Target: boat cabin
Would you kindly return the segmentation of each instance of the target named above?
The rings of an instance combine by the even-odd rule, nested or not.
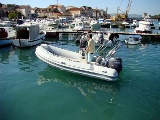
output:
[[[16,39],[27,39],[32,40],[37,38],[39,34],[39,30],[40,32],[39,27],[38,25],[27,25],[21,24],[23,25],[17,25],[16,28]]]

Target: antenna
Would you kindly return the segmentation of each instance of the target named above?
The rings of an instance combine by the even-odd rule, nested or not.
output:
[[[57,1],[57,6],[58,4],[58,0]]]

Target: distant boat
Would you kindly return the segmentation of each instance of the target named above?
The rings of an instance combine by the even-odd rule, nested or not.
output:
[[[122,21],[122,26],[124,26],[124,28],[130,28],[131,27],[129,22],[124,21],[123,23]]]
[[[0,47],[8,46],[12,45],[13,41],[13,39],[15,36],[15,29],[14,31],[12,27],[0,27]]]
[[[44,33],[40,33],[40,29],[38,25],[36,24],[20,24],[22,25],[17,25],[16,28],[16,37],[13,42],[14,46],[21,47],[29,47],[34,46],[43,42],[45,38],[45,34]]]
[[[135,33],[142,34],[151,34],[152,32],[150,24],[150,22],[144,21],[139,21],[139,27],[136,27],[134,30]]]
[[[72,22],[73,28],[74,31],[79,30],[84,30],[85,25],[84,27],[84,21],[80,19],[76,19],[76,21]]]
[[[100,25],[101,28],[110,28],[111,23],[111,19],[109,19],[103,20],[105,19],[101,18],[99,19],[98,20],[98,21]]]
[[[2,21],[1,23],[0,21],[0,26],[3,27],[11,27],[11,21]]]
[[[142,37],[139,35],[133,35],[129,36],[126,40],[125,38],[125,43],[129,45],[136,45],[140,43],[141,43],[141,41]]]
[[[133,20],[132,24],[130,25],[132,29],[133,28],[134,28],[138,26],[138,21],[137,20]]]
[[[94,30],[99,30],[100,29],[100,25],[97,20],[93,19],[90,21],[90,23],[91,29]]]

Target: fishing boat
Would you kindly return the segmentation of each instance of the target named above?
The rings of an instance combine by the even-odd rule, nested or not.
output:
[[[140,43],[141,43],[142,37],[139,35],[132,35],[130,36],[125,39],[125,43],[129,45],[136,45]]]
[[[0,27],[0,47],[8,46],[12,45],[13,41],[13,39],[15,36],[15,29],[14,31],[13,27]]]
[[[86,62],[86,58],[84,53],[79,51],[80,52],[77,52],[65,49],[55,44],[40,44],[36,49],[35,53],[37,57],[41,60],[54,67],[71,72],[82,75],[90,77],[95,78],[102,80],[111,81],[116,81],[122,68],[122,59],[120,58],[114,58],[113,56],[116,51],[120,46],[120,45],[115,46],[105,57],[99,56],[95,56],[93,57],[91,62],[89,63]]]
[[[39,25],[35,24],[32,24],[28,23],[30,24],[25,24],[17,25],[16,28],[16,36],[14,40],[13,41],[14,46],[19,47],[29,47],[34,46],[43,42],[45,38],[45,34],[44,33],[40,33],[40,30]]]

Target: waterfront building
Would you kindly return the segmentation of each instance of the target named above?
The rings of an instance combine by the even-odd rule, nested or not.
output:
[[[83,10],[84,8],[85,14],[84,16],[89,17],[93,17],[93,9],[90,7],[86,6],[82,6]]]
[[[97,9],[93,9],[93,16],[94,18],[98,18],[100,15],[98,10]]]
[[[60,19],[64,19],[65,17],[65,22],[69,22],[68,21],[73,19],[73,17],[71,13],[66,13],[68,12],[59,14],[58,18]]]
[[[38,16],[39,15],[35,12],[37,8],[31,8],[31,17],[33,18],[37,18]]]
[[[3,11],[2,9],[1,12],[0,17],[3,17],[6,15],[2,14],[7,12],[4,12],[8,10],[8,13],[15,10],[16,10],[21,13],[24,17],[24,18],[29,19],[40,17],[41,18],[61,18],[59,17],[64,18],[70,19],[68,20],[73,19],[81,16],[90,18],[95,17],[99,18],[100,17],[104,17],[104,10],[95,9],[91,9],[93,8],[87,6],[83,6],[79,8],[78,7],[70,6],[65,7],[64,5],[58,5],[58,4],[50,5],[46,8],[37,8],[39,7],[32,8],[28,5],[18,5],[10,4],[12,5],[6,4],[8,5],[2,4]],[[6,17],[8,17],[8,15],[7,13]]]
[[[26,19],[30,19],[31,17],[31,7],[28,5],[23,5],[16,9],[17,11],[22,13],[25,17]]]
[[[73,16],[73,18],[83,16],[85,16],[85,10],[82,8],[72,7],[74,8],[67,9],[66,13],[67,12],[68,12],[72,14]]]
[[[46,8],[53,9],[55,8],[58,9],[60,13],[62,13],[66,12],[66,7],[63,5],[51,5]]]
[[[51,8],[37,8],[36,12],[38,15],[38,17],[45,17],[54,18],[58,18],[58,17],[60,13],[60,11],[55,7]]]

